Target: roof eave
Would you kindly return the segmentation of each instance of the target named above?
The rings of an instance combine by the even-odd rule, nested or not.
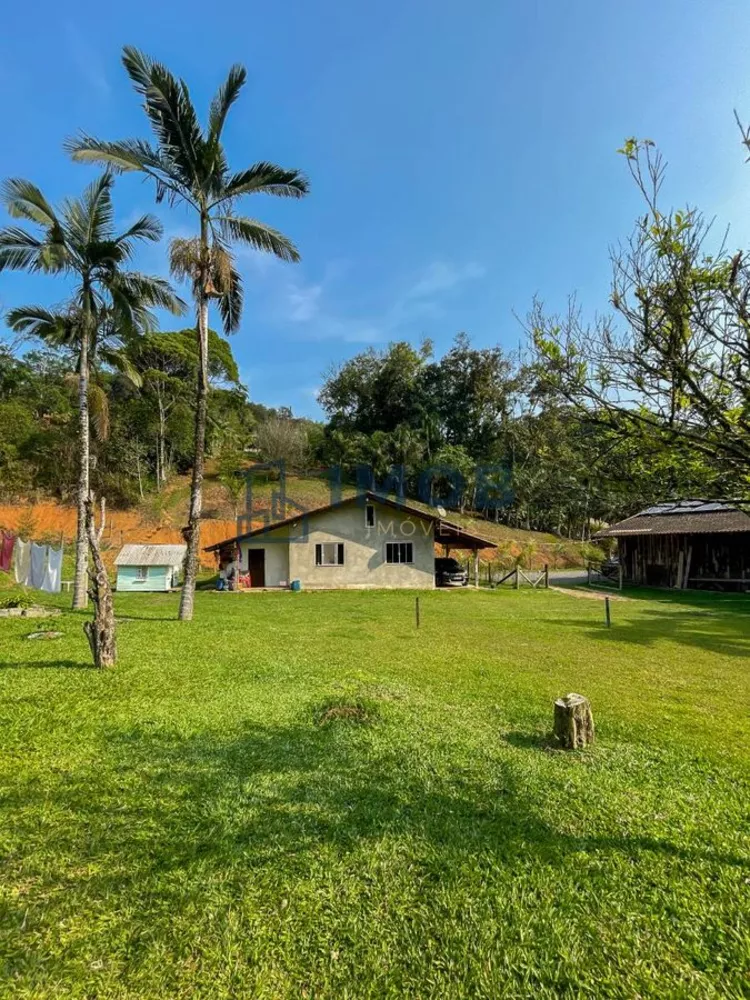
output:
[[[279,521],[227,539],[202,549],[207,552],[218,551],[224,547],[272,532],[278,529],[292,524],[306,517],[327,512],[358,502],[365,503],[370,502],[379,503],[397,510],[411,514],[436,526],[447,527],[459,537],[472,542],[471,548],[494,548],[496,543],[466,531],[461,526],[425,512],[408,504],[398,502],[371,492],[343,499],[335,503],[304,512]],[[442,540],[436,536],[436,541]]]

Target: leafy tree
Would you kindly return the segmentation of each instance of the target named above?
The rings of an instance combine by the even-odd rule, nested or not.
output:
[[[199,229],[195,238],[173,240],[169,250],[172,272],[192,282],[197,318],[197,337],[199,361],[196,397],[195,442],[189,516],[185,534],[189,549],[179,612],[181,620],[192,618],[198,559],[208,397],[209,352],[208,329],[210,300],[215,299],[226,333],[238,330],[242,307],[242,284],[231,249],[236,242],[291,262],[300,259],[296,248],[286,236],[259,221],[235,213],[237,202],[244,196],[259,193],[298,198],[308,192],[307,180],[298,170],[286,170],[264,161],[238,172],[230,171],[222,139],[225,121],[246,80],[246,70],[235,65],[210,105],[207,127],[202,128],[187,86],[166,68],[130,46],[123,50],[123,64],[143,102],[156,145],[137,139],[109,142],[82,135],[66,144],[76,160],[103,163],[115,171],[141,172],[154,181],[157,200],[186,206],[193,213]]]
[[[307,465],[310,455],[307,430],[303,422],[285,417],[273,417],[259,424],[255,432],[255,444],[264,460],[275,462],[284,461],[289,467],[302,468]]]
[[[694,209],[663,211],[659,202],[664,174],[664,162],[652,143],[628,139],[621,151],[647,207],[627,245],[613,253],[613,303],[616,318],[602,317],[588,325],[574,304],[563,316],[547,315],[540,303],[535,303],[527,324],[536,359],[536,373],[541,386],[587,411],[590,417],[614,427],[639,427],[671,448],[680,441],[750,481],[750,265],[742,251],[731,255],[724,246],[712,250],[708,245],[710,227]]]
[[[169,466],[166,444],[169,417],[177,403],[188,401],[190,386],[194,385],[199,366],[199,357],[194,330],[186,329],[172,332],[151,332],[133,341],[128,352],[131,362],[139,373],[144,393],[153,401],[157,417],[157,437],[155,463],[157,489],[165,483]],[[211,382],[239,384],[239,372],[228,343],[213,330],[208,330],[208,355],[209,377]]]
[[[424,372],[432,351],[432,344],[426,340],[418,350],[405,342],[392,343],[385,351],[379,352],[371,348],[328,372],[319,395],[320,404],[329,415],[336,426],[366,434],[378,431],[390,433],[400,425],[417,426],[428,406],[424,389]]]
[[[78,521],[73,606],[79,608],[87,605],[87,559],[88,543],[84,509],[89,497],[90,443],[90,369],[98,354],[104,356],[112,341],[133,336],[156,322],[149,309],[155,305],[179,314],[184,307],[166,281],[126,268],[139,242],[159,240],[162,228],[156,219],[146,214],[119,235],[115,229],[112,196],[112,175],[107,172],[94,181],[79,199],[69,199],[56,211],[36,186],[23,179],[5,181],[0,194],[10,216],[33,224],[38,232],[14,225],[0,230],[0,268],[64,275],[73,280],[73,293],[64,312],[55,312],[37,305],[12,309],[6,318],[10,328],[19,333],[39,337],[49,343],[70,345],[75,349],[78,389],[79,435]]]

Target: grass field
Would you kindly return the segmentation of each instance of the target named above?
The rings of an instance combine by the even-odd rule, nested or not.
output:
[[[65,636],[48,642],[25,639],[40,621],[0,621],[0,996],[18,998],[493,998],[747,997],[750,986],[750,859],[749,802],[750,600],[709,596],[616,603],[612,630],[603,628],[602,604],[547,592],[423,593],[421,629],[414,626],[414,593],[199,594],[193,623],[177,623],[175,595],[118,596],[120,664],[111,674],[91,671],[79,614],[67,613],[50,625]],[[547,745],[554,698],[572,689],[590,696],[599,732],[597,747],[583,753],[558,752]]]

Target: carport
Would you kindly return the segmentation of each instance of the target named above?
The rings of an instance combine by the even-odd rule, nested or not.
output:
[[[445,557],[449,557],[454,550],[467,551],[473,553],[473,571],[475,588],[479,586],[479,550],[496,547],[493,542],[467,531],[459,525],[441,518],[435,518],[434,531],[435,542],[442,545]]]

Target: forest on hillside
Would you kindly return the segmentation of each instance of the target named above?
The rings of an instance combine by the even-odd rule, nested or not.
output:
[[[319,397],[328,419],[316,422],[251,401],[241,382],[228,340],[212,332],[207,450],[230,502],[242,503],[244,470],[257,463],[283,463],[288,470],[316,475],[339,466],[344,483],[402,489],[405,495],[484,516],[514,526],[585,538],[594,522],[614,520],[665,496],[737,496],[746,488],[741,475],[719,457],[636,424],[622,427],[584,412],[557,393],[546,392],[536,363],[506,354],[500,347],[477,348],[461,333],[447,353],[436,359],[428,341],[416,348],[402,341],[362,352],[327,374]],[[119,371],[97,364],[91,388],[92,485],[113,506],[128,507],[165,488],[173,476],[189,471],[193,444],[193,391],[197,362],[193,329],[144,335],[128,347],[128,364]],[[77,444],[75,357],[63,348],[30,350],[18,355],[6,347],[0,351],[0,500],[11,503],[42,495],[74,503],[77,478]]]

